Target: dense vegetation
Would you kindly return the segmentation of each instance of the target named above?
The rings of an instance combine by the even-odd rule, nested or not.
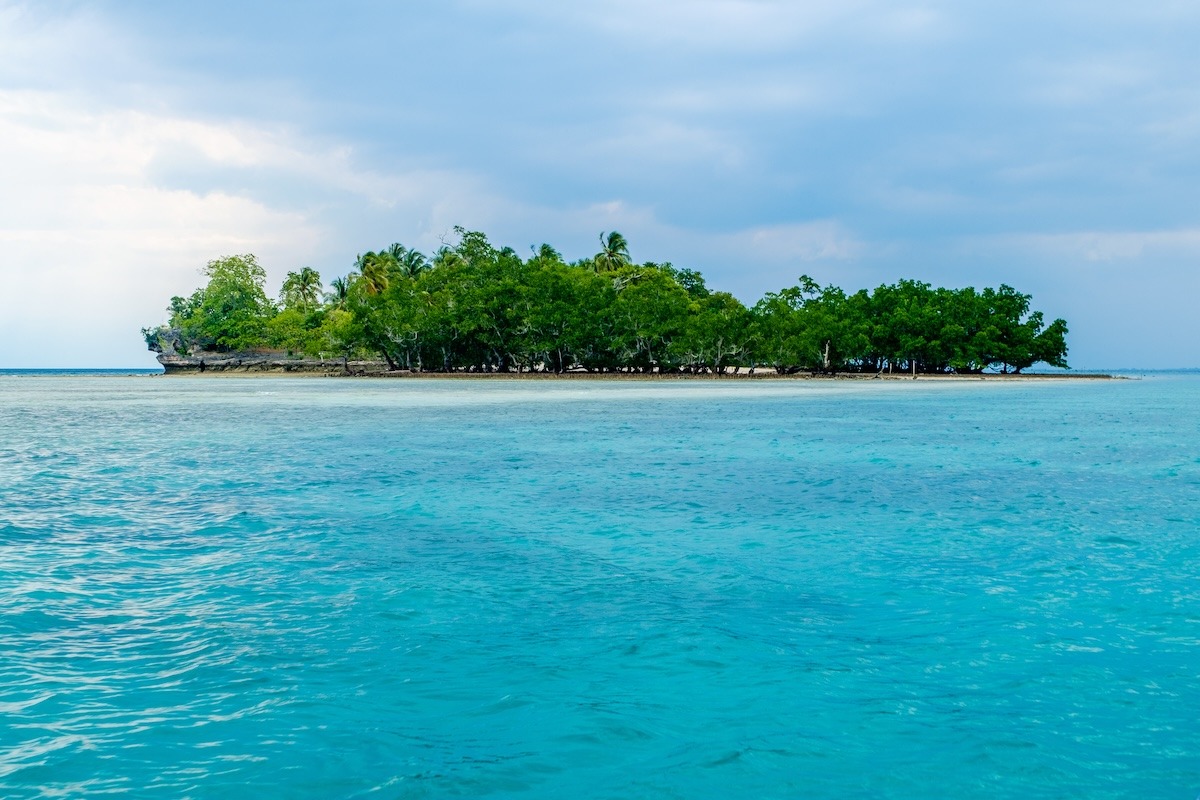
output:
[[[547,244],[523,258],[511,248],[495,248],[482,233],[456,228],[457,244],[440,248],[431,258],[398,244],[358,256],[353,273],[333,280],[326,292],[317,271],[307,267],[287,275],[277,303],[264,292],[265,273],[252,254],[214,260],[204,269],[208,284],[188,297],[171,299],[169,324],[143,331],[152,350],[172,348],[180,352],[280,351],[295,355],[382,359],[393,369],[436,371],[675,371],[721,373],[734,366],[770,366],[786,373],[809,371],[1018,372],[1038,362],[1065,368],[1067,324],[1060,318],[1046,325],[1042,312],[1030,310],[1030,297],[1010,287],[947,289],[909,280],[851,294],[802,276],[796,285],[766,295],[749,309],[729,293],[709,290],[700,273],[663,264],[632,262],[625,239],[618,232],[601,236],[601,250],[593,257],[570,263]]]

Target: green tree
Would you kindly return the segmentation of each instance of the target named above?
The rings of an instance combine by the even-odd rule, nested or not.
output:
[[[352,272],[346,276],[334,278],[330,283],[330,290],[325,296],[327,302],[335,308],[345,310],[352,284],[357,276]]]
[[[289,272],[285,278],[282,286],[281,299],[285,309],[294,309],[306,314],[316,310],[322,293],[321,289],[322,285],[319,273],[311,267],[304,267],[298,272]]]
[[[524,284],[520,289],[522,313],[518,335],[527,362],[532,366],[536,363],[551,371],[560,373],[577,366],[595,369],[612,365],[608,344],[611,338],[608,329],[615,292],[611,281],[592,272],[562,264],[561,259],[545,260],[539,256],[527,272]]]
[[[752,308],[751,333],[753,338],[752,365],[767,364],[782,373],[793,373],[808,363],[804,310],[805,303],[819,292],[819,286],[807,275],[799,277],[798,285],[767,294]]]
[[[721,375],[731,366],[736,366],[747,358],[749,351],[751,314],[742,303],[727,292],[713,292],[692,300],[682,332],[671,344],[678,362],[694,370],[705,370]]]
[[[668,262],[659,266],[671,274],[679,285],[687,291],[690,296],[696,299],[707,297],[710,293],[700,272],[685,268],[675,268]]]
[[[429,261],[423,254],[416,250],[408,248],[399,243],[393,243],[385,251],[394,263],[399,273],[407,278],[414,278],[422,272],[430,267]]]
[[[730,294],[710,291],[699,272],[662,263],[633,264],[621,233],[601,234],[601,253],[569,264],[547,243],[523,260],[509,247],[495,247],[482,232],[455,227],[454,236],[430,260],[399,243],[358,256],[354,272],[334,280],[322,306],[320,275],[309,266],[287,274],[280,292],[282,312],[266,298],[263,269],[252,255],[219,258],[205,266],[206,285],[189,295],[171,298],[168,325],[142,330],[149,347],[165,352],[279,349],[311,355],[378,356],[394,368],[449,370],[610,370],[722,372],[736,364],[770,364],[782,372],[902,369],[911,373],[1021,371],[1038,362],[1065,368],[1067,323],[1030,309],[1031,297],[1010,287],[949,289],[909,280],[848,295],[835,285],[822,288],[806,275],[794,285],[766,295],[749,310]]]
[[[839,287],[829,286],[814,295],[807,295],[800,309],[801,318],[797,343],[801,366],[828,373],[853,369],[861,365],[868,356],[870,345],[866,324],[856,312],[856,305]]]
[[[237,351],[267,348],[266,324],[277,313],[264,291],[265,272],[252,254],[226,257],[209,262],[202,272],[208,279],[207,285],[185,301],[172,304],[172,317],[191,349],[223,351]]]
[[[614,231],[607,234],[603,232],[600,234],[601,250],[596,255],[593,260],[597,272],[609,272],[618,270],[631,264],[631,260],[628,247],[628,243],[623,235],[618,232]]]
[[[618,292],[611,308],[612,324],[612,350],[622,365],[643,371],[666,370],[676,366],[677,352],[671,348],[673,340],[684,330],[692,300],[669,272],[660,268],[627,267],[613,280]]]
[[[1068,327],[1065,320],[1057,318],[1034,337],[1032,355],[1033,363],[1042,362],[1054,367],[1064,369],[1070,368],[1066,360],[1068,349],[1065,338],[1068,332]]]
[[[565,263],[560,252],[550,245],[546,243],[542,243],[539,247],[535,248],[531,247],[533,255],[530,261],[531,265],[542,268]]]
[[[388,288],[395,263],[389,254],[369,251],[359,257],[357,261],[358,270],[365,291],[371,295],[381,294]]]

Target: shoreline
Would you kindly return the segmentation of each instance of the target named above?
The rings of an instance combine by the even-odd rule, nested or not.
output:
[[[586,381],[590,380],[613,381],[748,381],[774,380],[797,381],[929,381],[944,382],[995,381],[1003,382],[1026,381],[1127,380],[1126,376],[1098,373],[940,373],[933,374],[840,372],[836,373],[817,373],[805,372],[782,374],[771,368],[738,367],[727,373],[698,373],[676,372],[658,373],[573,371],[561,373],[539,371],[511,372],[443,372],[400,370],[389,370],[379,361],[321,361],[302,359],[239,357],[193,359],[175,356],[160,359],[166,376],[198,377],[243,376],[277,376],[341,378],[367,378],[433,380]]]

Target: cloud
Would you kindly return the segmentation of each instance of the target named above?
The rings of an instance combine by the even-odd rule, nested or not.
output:
[[[638,99],[643,109],[692,115],[794,112],[802,110],[821,110],[830,103],[831,87],[810,76],[801,74],[782,79],[774,75],[761,76],[759,80],[738,83],[711,79],[683,86],[668,86],[656,92],[651,92]]]
[[[122,32],[85,8],[68,15],[47,14],[44,9],[30,4],[0,0],[0,79],[4,84],[44,88],[69,80],[78,85],[82,82],[132,72],[136,49]]]
[[[999,238],[1001,242],[1014,249],[1031,251],[1043,257],[1064,259],[1077,262],[1121,262],[1140,261],[1148,257],[1166,257],[1200,259],[1200,227],[1169,230],[1131,231],[1086,231],[1043,234],[1013,235]]]
[[[1020,3],[983,8],[937,0],[814,0],[593,0],[549,5],[531,0],[457,0],[443,5],[366,2],[336,11],[272,0],[250,5],[0,2],[0,278],[23,296],[0,295],[0,366],[29,351],[18,339],[90,342],[97,364],[141,359],[135,328],[160,319],[165,299],[195,287],[201,264],[228,251],[256,251],[275,285],[285,270],[312,264],[328,278],[348,269],[355,253],[395,241],[432,251],[455,224],[486,231],[496,243],[524,247],[547,239],[571,258],[594,254],[600,229],[627,234],[637,258],[702,269],[712,285],[751,301],[803,273],[853,289],[907,277],[954,285],[1017,284],[1054,313],[1088,291],[1074,284],[1089,276],[1136,272],[1166,293],[1172,281],[1192,288],[1196,248],[1197,90],[1188,82],[1200,12],[1186,2],[1133,6]],[[1104,340],[1105,322],[1091,310],[1129,296],[1109,280],[1091,304],[1070,311],[1080,350]],[[1161,321],[1164,308],[1198,336],[1193,313],[1149,294],[1132,316]],[[362,47],[365,29],[403,32],[398,47]],[[1155,325],[1143,325],[1129,340],[1154,340]]]
[[[469,177],[434,171],[388,174],[355,167],[350,149],[312,143],[283,130],[237,122],[222,124],[128,109],[81,110],[71,97],[52,92],[0,91],[0,148],[7,156],[0,164],[0,221],[0,365],[140,363],[136,327],[158,321],[169,296],[187,293],[199,283],[198,268],[211,259],[229,253],[255,252],[268,268],[270,281],[276,285],[285,271],[326,257],[349,264],[362,231],[350,217],[376,224],[403,214],[407,230],[428,247],[480,198],[491,200]],[[177,173],[223,173],[223,186],[200,190],[163,179]],[[254,176],[265,171],[271,175],[265,190],[254,192]],[[276,183],[287,181],[297,188],[291,196],[280,196]]]
[[[866,245],[853,237],[839,222],[828,220],[760,227],[734,233],[725,237],[736,251],[748,253],[751,258],[765,258],[776,261],[809,262],[827,260],[845,261],[855,259],[862,255]]]
[[[218,162],[254,163],[254,157],[226,131],[184,121],[124,111],[98,114],[82,113],[46,94],[0,92],[0,149],[8,155],[0,168],[0,276],[6,290],[0,294],[0,355],[5,365],[111,364],[118,353],[124,364],[136,363],[136,328],[130,318],[153,324],[171,294],[186,293],[198,280],[197,268],[222,253],[253,251],[294,264],[322,237],[321,226],[302,212],[271,208],[253,199],[220,191],[202,193],[161,188],[146,180],[147,167],[159,149],[184,144]]]
[[[778,51],[804,43],[816,42],[832,30],[850,31],[868,38],[911,39],[940,34],[945,17],[928,3],[897,4],[867,0],[808,0],[799,3],[788,0],[582,0],[568,4],[549,5],[531,0],[477,0],[464,5],[504,13],[520,12],[539,19],[554,18],[558,24],[611,39],[617,47],[647,46],[729,52],[758,53]]]
[[[551,242],[570,260],[593,255],[598,248],[597,235],[602,230],[620,230],[630,242],[631,254],[636,261],[672,262],[676,266],[702,270],[712,288],[732,292],[745,302],[754,303],[765,293],[793,284],[802,272],[812,272],[823,282],[847,276],[857,277],[856,262],[868,255],[873,246],[836,219],[810,220],[718,230],[673,224],[663,220],[653,208],[616,200],[572,208],[554,209],[537,206],[513,206],[497,226],[519,242],[522,230],[533,240],[546,231],[560,231],[561,238]],[[497,244],[511,244],[503,236],[497,238]]]
[[[1004,281],[1034,296],[1034,307],[1044,310],[1049,318],[1062,316],[1070,323],[1071,364],[1086,368],[1168,368],[1200,364],[1200,323],[1195,312],[1195,299],[1200,292],[1200,226],[1143,230],[1084,230],[1050,233],[1014,233],[960,238],[953,249],[968,263],[981,263],[992,276],[1004,269]]]
[[[746,156],[739,145],[726,133],[699,125],[689,125],[658,117],[637,117],[624,119],[617,129],[607,134],[593,134],[585,140],[578,140],[559,156],[565,161],[581,158],[604,166],[611,173],[634,173],[651,169],[657,171],[682,164],[707,163],[729,168],[741,164]]]
[[[1041,60],[1026,65],[1029,74],[1028,93],[1031,100],[1057,111],[1111,101],[1117,97],[1130,96],[1155,84],[1157,75],[1151,58],[1144,53],[1106,53],[1080,59],[1047,61]]]

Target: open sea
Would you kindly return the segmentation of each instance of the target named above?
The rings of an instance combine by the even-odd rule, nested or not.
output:
[[[1195,798],[1200,794],[1200,374],[1151,374],[1135,380],[1085,382],[503,381],[61,375],[0,374],[0,798],[23,798],[1013,798]]]

